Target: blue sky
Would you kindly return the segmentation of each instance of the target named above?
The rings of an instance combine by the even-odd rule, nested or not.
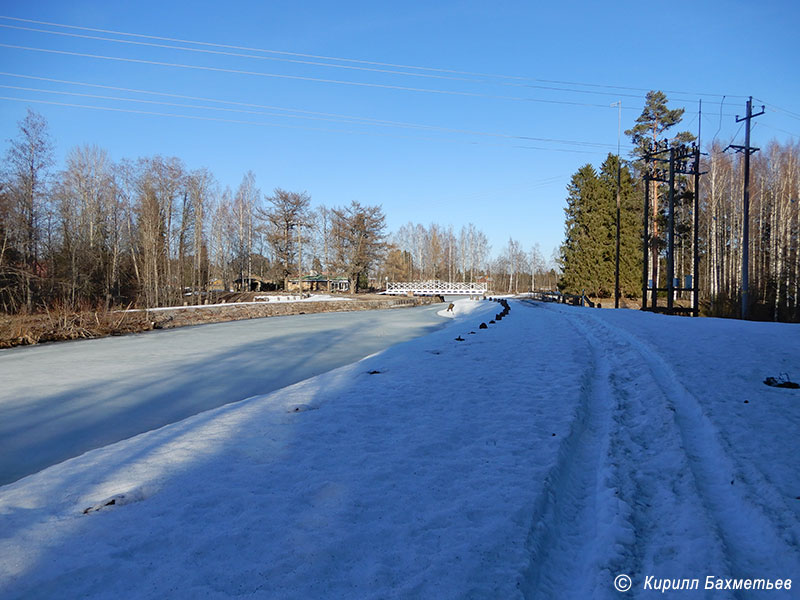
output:
[[[800,80],[797,76],[796,28],[800,15],[797,2],[678,2],[666,3],[535,2],[106,2],[79,0],[68,2],[0,2],[0,15],[73,26],[274,51],[270,53],[108,34],[0,18],[1,97],[177,115],[183,117],[111,111],[0,99],[0,139],[11,139],[28,106],[44,115],[50,124],[59,164],[70,148],[87,142],[105,148],[114,159],[154,155],[178,156],[191,168],[208,167],[222,184],[235,188],[249,169],[265,193],[276,187],[309,193],[316,204],[341,205],[353,200],[383,206],[391,230],[409,221],[460,227],[471,221],[487,233],[496,254],[512,236],[528,248],[538,241],[547,256],[562,241],[565,188],[571,174],[588,161],[598,166],[609,152],[616,152],[618,113],[611,103],[622,100],[622,130],[630,127],[641,110],[647,89],[666,90],[673,107],[687,107],[686,126],[696,132],[698,99],[703,98],[703,140],[742,141],[742,131],[733,116],[743,114],[746,95],[769,104],[753,131],[754,145],[800,136]],[[226,52],[215,54],[81,38],[73,34]],[[149,100],[151,104],[44,92],[40,90]],[[96,87],[25,78],[20,75],[105,86]],[[299,56],[310,55],[367,61],[348,62]],[[153,62],[196,66],[203,69],[158,65]],[[57,31],[74,36],[47,34],[29,29]],[[160,92],[161,96],[110,88]]]

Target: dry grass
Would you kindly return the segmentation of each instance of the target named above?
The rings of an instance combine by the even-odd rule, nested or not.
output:
[[[100,310],[85,310],[77,311],[63,307],[53,307],[42,313],[10,315],[0,314],[0,348],[5,348],[23,345],[31,345],[44,342],[87,339],[144,331],[153,328],[143,313],[129,313]]]

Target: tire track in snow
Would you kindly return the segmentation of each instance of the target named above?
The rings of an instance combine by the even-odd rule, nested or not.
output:
[[[702,580],[707,574],[719,577],[782,578],[791,577],[800,571],[800,555],[797,548],[798,530],[797,523],[782,516],[790,513],[782,498],[753,466],[738,463],[726,449],[726,442],[704,411],[702,403],[684,386],[671,366],[653,349],[630,333],[612,325],[593,313],[582,311],[568,317],[585,329],[587,336],[604,345],[608,351],[617,353],[616,362],[626,355],[640,365],[639,372],[657,387],[645,386],[647,401],[642,408],[651,413],[665,407],[672,415],[671,428],[677,433],[696,495],[697,508],[702,508],[708,526],[705,532],[710,550],[721,549],[722,557],[713,552],[704,566],[696,565],[694,571],[683,574],[644,572],[665,577],[698,577]],[[652,563],[649,568],[657,570],[663,554],[653,547],[649,552]],[[681,541],[691,554],[693,540],[687,535]],[[665,439],[661,435],[651,441],[650,446],[661,445]],[[692,491],[683,486],[674,489],[677,495]],[[669,466],[665,461],[664,468],[673,478],[681,474],[673,470],[669,473]],[[759,597],[758,592],[748,592],[747,598]],[[689,509],[686,500],[674,504]],[[664,532],[659,532],[658,542],[664,542]]]
[[[620,595],[613,587],[614,576],[624,573],[632,577],[634,586],[628,597],[651,594],[641,589],[646,575],[661,578],[703,577],[708,571],[723,577],[730,573],[715,525],[708,517],[696,485],[668,399],[650,371],[642,368],[642,359],[626,339],[611,336],[583,312],[559,312],[561,317],[586,340],[586,365],[581,400],[570,434],[561,445],[558,461],[548,477],[543,496],[537,503],[527,547],[532,561],[520,588],[526,598],[616,598]]]
[[[604,401],[607,396],[605,392],[611,375],[609,363],[590,345],[587,368],[583,375],[580,402],[569,434],[560,446],[557,461],[546,479],[543,493],[537,500],[527,544],[530,560],[529,567],[519,586],[524,598],[532,599],[612,597],[612,571],[621,569],[626,560],[620,549],[625,545],[623,537],[634,538],[632,527],[627,520],[628,508],[611,487],[613,475],[608,456],[613,407]],[[617,554],[614,561],[605,550]]]

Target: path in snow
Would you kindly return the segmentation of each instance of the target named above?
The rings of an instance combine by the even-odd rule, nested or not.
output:
[[[591,311],[556,308],[585,339],[588,371],[584,376],[580,409],[559,460],[548,478],[549,489],[528,543],[533,559],[523,590],[527,598],[615,598],[619,595],[609,584],[617,574],[626,573],[634,579],[633,595],[653,593],[641,590],[645,576],[660,578],[749,577],[785,578],[799,571],[798,528],[785,496],[769,485],[756,467],[740,464],[726,450],[716,427],[705,414],[702,402],[690,392],[658,350]],[[746,597],[761,598],[756,591]]]
[[[185,418],[211,408],[259,394],[264,394],[359,359],[397,343],[427,333],[445,323],[436,313],[442,305],[426,307],[265,318],[197,326],[118,337],[0,350],[0,486],[79,454]]]

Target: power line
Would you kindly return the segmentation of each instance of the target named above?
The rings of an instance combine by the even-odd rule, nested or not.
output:
[[[722,125],[722,109],[724,104],[725,98],[725,96],[723,96],[720,103],[719,120],[719,125],[717,130],[715,134],[712,139],[711,143],[712,147],[721,129]]]
[[[502,100],[592,107],[609,108],[604,104],[598,104],[508,96],[503,96],[461,91],[426,88],[341,80],[243,70],[197,65],[191,65],[141,59],[109,56],[61,50],[49,49],[0,43],[0,47],[71,56],[132,63],[187,69],[285,79],[354,86],[445,95]]]
[[[491,137],[601,148],[611,147],[610,144],[577,140],[569,140],[487,132],[422,124],[406,123],[324,113],[311,113],[311,111],[301,111],[309,114],[293,114],[273,113],[261,111],[155,101],[151,100],[56,90],[6,85],[0,84],[0,88],[89,98],[127,102],[134,102],[157,105],[206,110],[212,110],[288,118],[342,122],[357,124],[415,129]],[[227,101],[170,94],[182,98],[221,103],[229,103]],[[255,105],[248,105],[253,107],[268,108],[275,110],[293,111],[296,110]],[[149,94],[160,94],[157,92],[151,92],[142,90],[128,89],[127,91]],[[78,85],[93,85],[74,82],[68,82]],[[47,78],[35,78],[53,81]],[[119,90],[124,88],[111,88]]]
[[[506,196],[515,195],[548,187],[559,183],[570,177],[570,173],[561,175],[551,176],[547,178],[507,188],[494,189],[489,191],[483,190],[465,194],[459,194],[452,199],[471,202],[488,198],[496,198],[502,196]]]
[[[275,61],[314,66],[371,72],[375,73],[436,79],[469,83],[488,84],[574,93],[643,99],[642,94],[623,93],[608,91],[585,90],[547,85],[501,81],[488,81],[484,79],[473,79],[468,77],[427,73],[402,71],[391,69],[338,64],[271,56],[267,56],[173,45],[122,39],[18,26],[4,24],[0,24],[0,28],[10,29],[108,42],[190,52],[250,59]],[[674,101],[685,102],[691,101],[684,98],[673,98]]]
[[[773,104],[771,104],[759,99],[755,99],[770,108],[774,112],[783,113],[793,118],[800,120],[800,114],[794,112],[777,106]]]
[[[762,122],[762,123],[757,124],[763,127],[777,131],[791,136],[796,138],[800,138],[800,134],[795,133],[779,128],[766,124]],[[755,129],[755,124],[752,128]]]
[[[500,147],[582,154],[596,154],[596,151],[554,148],[547,148],[536,146],[510,145],[488,142],[482,142],[459,140],[448,138],[438,138],[402,135],[385,133],[300,126],[223,118],[139,110],[59,102],[36,99],[0,96],[1,100],[40,104],[76,108],[163,117],[173,117],[183,119],[250,125],[343,134],[380,137],[388,137],[417,140],[440,141],[473,145],[488,145]]]
[[[87,27],[0,15],[0,19],[85,31],[177,43],[193,44],[201,46],[288,56],[295,56],[300,58],[343,62],[361,65],[370,65],[378,67],[385,67],[473,77],[484,77],[516,81],[529,81],[561,85],[572,85],[617,90],[648,92],[652,88],[643,88],[558,80],[542,79],[524,76],[486,73],[383,62],[292,52],[191,40]],[[716,93],[704,93],[669,90],[664,90],[664,93],[694,96],[709,96],[718,97],[723,95]],[[728,96],[742,98],[747,96],[736,96],[728,94]],[[620,95],[617,91],[613,95]]]
[[[0,28],[19,30],[85,39],[174,50],[251,59],[276,61],[315,66],[372,72],[376,73],[409,76],[472,83],[477,83],[540,89],[554,91],[564,91],[575,93],[602,95],[622,95],[627,97],[642,98],[641,94],[619,94],[615,92],[604,92],[588,90],[579,90],[567,88],[501,81],[493,82],[482,79],[425,73],[418,73],[381,68],[327,63],[316,61],[292,59],[280,57],[258,55],[206,49],[121,39],[16,26],[0,24]]]
[[[340,114],[305,110],[301,109],[280,107],[276,106],[217,99],[140,89],[91,83],[21,74],[5,72],[0,72],[0,75],[27,79],[102,89],[137,93],[167,97],[210,102],[255,108],[260,108],[323,116],[338,117],[344,119],[351,119],[383,123],[404,124],[400,122],[364,117],[358,117]]]
[[[275,61],[306,65],[381,73],[457,81],[477,83],[490,83],[483,80],[452,76],[427,73],[418,73],[373,67],[368,67],[330,63],[308,60],[302,60],[271,56],[265,56],[227,51],[223,51],[172,45],[97,36],[0,24],[0,28],[19,30],[85,39],[159,48],[233,57]],[[530,87],[526,84],[505,82],[491,82],[500,85],[519,87]]]

